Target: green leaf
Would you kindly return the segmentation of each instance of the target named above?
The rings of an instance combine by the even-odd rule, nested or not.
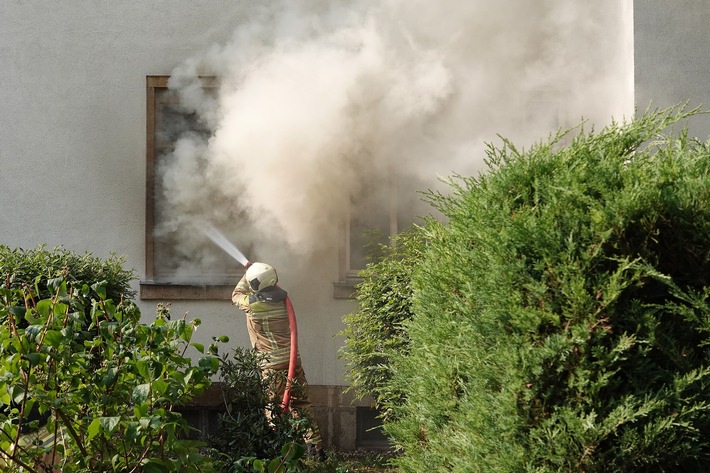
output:
[[[127,422],[126,425],[125,435],[127,440],[130,442],[135,442],[139,438],[140,434],[139,423],[137,422]]]
[[[259,459],[254,460],[252,467],[258,473],[264,473],[265,469],[265,465],[263,461]]]
[[[139,418],[147,415],[148,409],[148,405],[144,403],[142,403],[134,406],[134,417]]]
[[[180,386],[183,386],[185,383],[185,376],[182,372],[176,371],[172,371],[168,373],[169,378],[175,382]]]
[[[191,339],[194,332],[194,327],[190,324],[185,324],[182,328],[180,335],[180,337],[184,340],[189,343]]]
[[[29,353],[25,355],[25,358],[29,360],[31,365],[32,366],[36,366],[41,363],[44,357],[39,353]]]
[[[138,373],[144,380],[148,381],[152,380],[150,369],[150,361],[145,359],[141,360],[137,360],[135,363],[135,366]]]
[[[66,314],[69,308],[68,304],[63,303],[59,302],[55,304],[53,308],[53,312],[55,316],[61,316]]]
[[[68,339],[72,339],[74,335],[74,331],[72,327],[68,326],[64,328],[60,332],[63,337]]]
[[[170,329],[174,331],[178,336],[182,336],[182,332],[184,329],[186,325],[186,323],[184,319],[177,319],[179,320],[174,320],[170,321],[169,325]]]
[[[25,335],[29,340],[33,340],[37,338],[40,333],[44,330],[45,326],[46,325],[29,325],[29,326],[25,328]]]
[[[150,366],[152,379],[154,379],[158,378],[162,375],[164,370],[164,364],[158,361],[152,360]]]
[[[158,379],[152,382],[152,384],[153,390],[156,396],[164,396],[167,391],[169,387],[169,384],[165,381],[161,379]]]
[[[302,457],[305,452],[304,446],[296,442],[292,442],[283,446],[281,453],[286,461],[292,461]]]
[[[169,472],[170,468],[168,464],[164,461],[159,459],[144,459],[141,463],[144,473],[162,473]]]
[[[196,348],[200,353],[204,353],[204,345],[199,343],[193,343],[189,345],[192,346]]]
[[[114,432],[120,421],[120,417],[100,417],[100,423],[104,433],[108,436]]]
[[[21,306],[11,306],[13,307],[9,307],[9,311],[13,316],[14,317],[16,322],[18,322],[24,319],[25,317],[26,312],[26,308]]]
[[[106,387],[110,386],[114,381],[115,380],[118,373],[118,368],[116,367],[111,367],[106,371],[106,375],[105,375],[102,380],[102,384],[105,388]]]
[[[6,387],[3,383],[0,387],[0,404],[5,405],[5,406],[9,405],[11,401],[11,397],[9,392],[8,392]]]
[[[45,335],[45,343],[53,347],[58,347],[61,343],[63,336],[61,332],[54,330],[48,330]]]
[[[51,289],[53,293],[56,293],[59,288],[63,285],[64,281],[65,280],[61,277],[56,277],[58,278],[52,278],[47,281],[47,285],[48,289]],[[64,285],[65,291],[66,293],[66,285]]]
[[[269,462],[268,469],[268,473],[279,473],[283,471],[282,467],[283,465],[283,460],[280,458],[274,458]]]
[[[150,394],[150,383],[145,383],[147,384],[143,384],[136,386],[133,390],[132,395],[132,399],[135,403],[139,404],[143,404],[147,401]]]
[[[53,303],[50,299],[43,299],[38,302],[36,306],[37,311],[41,317],[48,317],[52,309]]]
[[[212,372],[216,372],[219,368],[219,359],[215,357],[202,357],[198,362],[199,366],[204,369]]]
[[[100,299],[106,299],[106,286],[107,282],[105,281],[101,281],[91,285],[92,290],[97,294]]]
[[[101,431],[102,426],[101,423],[100,418],[95,418],[89,425],[87,429],[88,439],[88,441],[90,441],[98,435]]]
[[[162,422],[162,418],[157,415],[152,415],[150,416],[142,417],[139,421],[140,426],[145,429],[149,429],[148,428],[156,430],[161,426]]]
[[[21,403],[25,395],[25,390],[18,386],[13,386],[9,388],[9,392],[13,402],[17,404]]]

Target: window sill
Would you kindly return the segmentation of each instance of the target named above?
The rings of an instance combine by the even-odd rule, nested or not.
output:
[[[193,284],[185,283],[177,284],[140,281],[140,300],[230,300],[235,284]]]
[[[214,285],[159,283],[154,282],[140,281],[140,300],[227,300],[231,301],[231,297],[234,285],[226,285],[214,284]],[[352,300],[356,298],[356,285],[362,281],[358,279],[333,283],[333,295],[334,299],[348,299]]]

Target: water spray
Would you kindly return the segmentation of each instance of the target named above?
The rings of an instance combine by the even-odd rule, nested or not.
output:
[[[207,237],[209,238],[229,255],[234,259],[247,268],[252,264],[237,247],[233,244],[215,227],[208,222],[203,222],[200,228]]]
[[[288,410],[290,402],[291,390],[294,381],[298,355],[298,343],[297,326],[294,309],[288,294],[285,301],[289,321],[291,344],[288,373],[281,406],[284,412]],[[233,258],[248,269],[252,264],[240,250],[233,244],[215,227],[208,222],[202,222],[201,229],[206,236]]]

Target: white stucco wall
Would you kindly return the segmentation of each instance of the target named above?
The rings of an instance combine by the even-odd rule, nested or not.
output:
[[[101,258],[113,253],[126,256],[128,268],[134,268],[139,279],[144,274],[146,118],[145,75],[168,74],[183,60],[230,36],[243,4],[230,0],[190,1],[158,0],[144,1],[24,0],[2,0],[0,10],[0,243],[13,247],[61,246],[80,253],[88,251]],[[337,280],[337,248],[324,248],[330,265],[313,272],[315,279],[305,286],[294,270],[282,267],[281,280],[290,293],[297,312],[304,363],[312,384],[343,384],[341,363],[335,359],[337,341],[332,337],[341,327],[340,316],[350,310],[350,302],[332,299],[332,281]],[[178,302],[171,304],[174,317],[187,313],[204,321],[196,339],[207,344],[214,335],[230,335],[233,344],[249,345],[242,314],[226,302]],[[155,301],[138,301],[146,318],[154,314]]]
[[[642,113],[647,107],[658,108],[667,107],[688,102],[689,107],[700,107],[704,110],[710,110],[710,34],[707,29],[710,24],[710,6],[706,0],[679,0],[671,2],[660,0],[644,0],[634,2],[635,44],[635,84],[636,106]],[[689,126],[689,134],[706,140],[710,134],[710,115],[694,117]]]
[[[144,276],[146,121],[145,75],[166,75],[188,58],[230,38],[244,8],[251,8],[261,2],[228,0],[0,0],[0,243],[13,247],[62,246],[73,251],[105,257],[112,253],[124,256],[139,278]],[[526,120],[546,122],[539,110],[530,109],[530,104],[558,93],[553,105],[574,103],[578,107],[566,118],[575,123],[579,114],[606,119],[612,114],[628,114],[632,106],[630,0],[606,0],[608,9],[598,8],[594,20],[578,27],[579,13],[560,0],[561,14],[544,18],[554,35],[533,49],[526,40],[540,36],[538,17],[546,13],[545,2],[524,2],[525,8],[496,8],[492,2],[460,3],[462,15],[454,17],[424,1],[419,5],[442,17],[432,22],[415,7],[406,19],[424,45],[438,41],[451,47],[444,59],[457,81],[450,110],[436,118],[452,120],[432,132],[466,141],[456,146],[432,146],[456,161],[443,163],[437,154],[428,159],[425,171],[436,182],[436,173],[467,172],[481,168],[483,142],[493,140],[498,132],[508,136]],[[324,240],[308,262],[282,256],[270,262],[278,268],[283,287],[289,291],[297,313],[304,366],[311,384],[343,384],[343,362],[337,359],[342,316],[354,308],[353,302],[333,299],[333,282],[339,278],[337,241]],[[189,315],[204,320],[196,340],[206,344],[216,335],[229,335],[233,345],[248,345],[243,316],[226,301],[196,302],[173,301],[173,316]],[[151,317],[156,301],[138,301],[146,319]],[[581,30],[592,39],[568,47],[566,37],[579,38]]]

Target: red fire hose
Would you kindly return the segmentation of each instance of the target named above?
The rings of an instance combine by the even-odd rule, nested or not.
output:
[[[285,301],[289,321],[291,341],[289,365],[288,372],[284,394],[282,402],[282,408],[284,412],[288,410],[291,394],[291,388],[295,377],[298,354],[298,345],[297,324],[294,310],[290,299],[287,294]]]

